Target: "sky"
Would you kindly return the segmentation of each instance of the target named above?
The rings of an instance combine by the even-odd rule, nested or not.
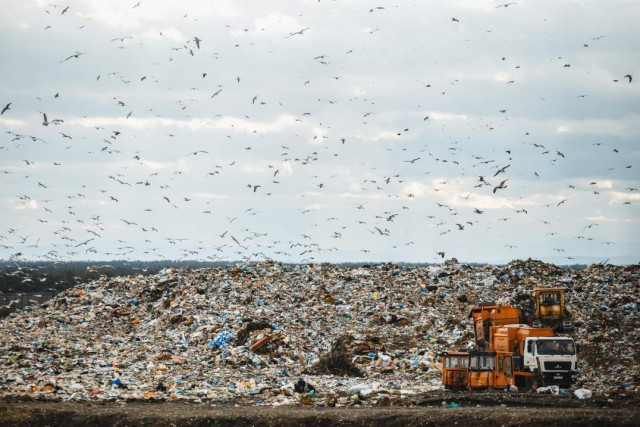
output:
[[[0,205],[0,259],[57,261],[80,260],[164,260],[322,262],[440,262],[454,257],[461,261],[499,263],[531,258],[562,264],[597,262],[636,263],[640,258],[640,71],[640,1],[520,0],[516,2],[481,0],[422,1],[308,0],[290,1],[26,0],[4,2],[0,12]]]

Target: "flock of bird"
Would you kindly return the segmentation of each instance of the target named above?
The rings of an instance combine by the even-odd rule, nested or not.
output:
[[[0,195],[5,208],[5,229],[0,231],[0,258],[44,260],[150,258],[233,260],[271,259],[300,262],[411,256],[413,260],[434,261],[472,244],[455,233],[466,233],[478,245],[533,255],[512,230],[541,235],[552,252],[565,253],[568,239],[593,242],[592,253],[616,243],[596,233],[609,205],[615,210],[640,200],[632,161],[637,153],[610,141],[590,142],[588,147],[548,140],[546,130],[520,128],[518,102],[536,102],[544,110],[546,98],[518,100],[518,84],[535,91],[535,83],[519,83],[517,77],[536,64],[520,65],[527,54],[495,57],[493,67],[508,75],[496,90],[495,99],[465,99],[459,89],[471,78],[468,69],[446,78],[430,74],[429,68],[440,61],[457,61],[455,54],[435,61],[425,56],[417,60],[425,78],[412,83],[415,94],[389,94],[400,81],[375,83],[389,66],[370,59],[386,53],[384,60],[397,69],[404,67],[403,60],[429,48],[420,40],[409,46],[396,46],[397,52],[375,50],[390,27],[374,15],[391,13],[391,5],[363,9],[360,19],[372,21],[351,45],[324,45],[327,51],[315,52],[314,25],[282,30],[221,25],[221,31],[235,35],[226,40],[198,33],[179,38],[170,35],[171,29],[105,36],[99,50],[92,51],[80,40],[98,22],[70,5],[48,4],[41,11],[47,22],[43,29],[32,29],[43,41],[55,36],[67,41],[70,53],[50,59],[49,81],[33,100],[15,95],[1,110],[0,173],[6,183]],[[492,43],[497,52],[502,46],[489,30],[465,29],[465,39],[460,37],[463,15],[441,20],[442,36],[461,46]],[[453,111],[465,111],[460,102],[492,106],[492,111],[446,115],[440,112],[454,93],[458,100],[448,107]],[[560,76],[570,69],[579,80],[581,64],[569,64],[564,57],[545,58]],[[618,77],[600,80],[601,87],[634,88],[632,73],[620,73]],[[189,12],[173,23],[177,29],[206,31]],[[591,212],[562,220],[570,204],[598,206]],[[564,92],[557,96],[570,105],[588,102],[590,95]],[[144,15],[151,2],[138,1],[123,13]],[[510,13],[520,6],[517,1],[494,6],[494,14]],[[596,199],[603,190],[621,193],[613,202]],[[288,66],[297,77],[287,82],[277,78]],[[605,34],[584,41],[584,49],[606,40]],[[565,179],[559,189],[542,186],[546,173],[548,182]],[[83,91],[86,115],[74,105]],[[596,170],[585,170],[596,158],[601,166]],[[402,106],[395,113],[387,98]],[[253,61],[263,65],[257,69],[245,64]],[[511,139],[509,146],[494,141]],[[572,176],[561,172],[578,168]],[[361,61],[372,69],[362,71]],[[519,223],[507,229],[506,222]]]

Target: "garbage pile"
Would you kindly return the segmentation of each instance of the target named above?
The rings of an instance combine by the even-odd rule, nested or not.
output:
[[[638,305],[640,266],[593,265],[583,270],[571,270],[533,260],[515,261],[503,266],[470,266],[453,259],[442,264],[424,267],[382,264],[347,267],[324,264],[290,266],[269,262],[230,267],[190,270],[168,268],[153,276],[104,277],[67,290],[38,307],[27,307],[0,322],[0,398],[32,396],[39,399],[82,400],[183,400],[224,404],[344,406],[358,404],[384,404],[441,389],[440,351],[467,347],[473,340],[473,332],[467,316],[470,306],[484,302],[516,304],[537,286],[566,286],[577,327],[572,334],[579,346],[580,373],[574,390],[585,389],[597,395],[616,393],[637,394],[640,385]]]

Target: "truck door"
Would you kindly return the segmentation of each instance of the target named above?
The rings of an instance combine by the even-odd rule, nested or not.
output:
[[[495,380],[495,388],[506,388],[513,384],[513,360],[511,355],[501,355],[497,357],[496,361]]]
[[[513,356],[504,356],[504,370],[506,378],[508,385],[514,385],[513,366]]]

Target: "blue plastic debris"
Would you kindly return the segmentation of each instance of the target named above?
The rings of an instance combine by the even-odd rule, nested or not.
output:
[[[212,348],[216,346],[221,349],[224,349],[229,342],[236,337],[230,332],[226,331],[222,331],[216,335],[208,344]]]

